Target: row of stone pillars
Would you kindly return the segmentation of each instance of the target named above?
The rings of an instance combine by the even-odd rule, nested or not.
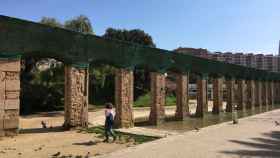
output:
[[[16,133],[19,126],[19,103],[20,81],[19,77],[20,69],[20,59],[15,60],[0,60],[0,136]],[[65,127],[74,127],[78,126],[87,127],[88,123],[88,78],[89,76],[87,67],[82,67],[71,65],[66,65],[65,68]],[[226,112],[232,112],[233,106],[237,105],[238,110],[244,110],[247,108],[253,108],[257,106],[261,106],[273,105],[275,101],[280,102],[280,84],[277,82],[275,87],[273,82],[248,80],[246,85],[245,80],[237,80],[238,88],[238,100],[235,99],[235,79],[226,79],[227,95],[227,100]],[[116,115],[116,126],[126,128],[134,126],[133,111],[133,70],[117,69],[115,77],[115,93]],[[151,109],[149,119],[150,124],[156,125],[163,121],[165,116],[165,109],[164,111],[166,87],[165,86],[165,75],[161,73],[151,72]],[[188,93],[189,73],[177,74],[176,78],[177,88],[176,90],[177,102],[175,117],[178,120],[182,120],[189,116]],[[207,82],[207,75],[201,75],[197,80],[197,103],[196,116],[201,117],[208,111]],[[213,79],[213,91],[214,95],[213,110],[213,114],[218,114],[222,111],[223,95],[223,80],[220,76]]]

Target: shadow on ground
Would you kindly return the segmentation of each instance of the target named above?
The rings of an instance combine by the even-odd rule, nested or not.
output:
[[[244,141],[234,140],[230,140],[230,142],[239,144],[250,148],[252,149],[244,150],[240,150],[226,151],[222,151],[222,153],[232,155],[237,155],[241,157],[243,156],[246,157],[264,157],[279,158],[280,156],[280,131],[272,131],[272,132],[262,134],[267,138],[251,138],[252,141]]]
[[[57,127],[47,128],[34,128],[26,129],[22,129],[18,132],[21,134],[28,134],[43,133],[58,132],[64,132],[65,130],[66,129],[61,126],[55,126]]]
[[[73,143],[73,145],[77,145],[90,146],[96,145],[101,142],[99,141],[87,141],[87,142]]]

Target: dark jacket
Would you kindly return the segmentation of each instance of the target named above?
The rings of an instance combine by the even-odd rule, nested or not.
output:
[[[105,124],[105,128],[108,128],[106,129],[111,128],[113,127],[114,121],[113,115],[111,112],[107,117],[106,115]]]

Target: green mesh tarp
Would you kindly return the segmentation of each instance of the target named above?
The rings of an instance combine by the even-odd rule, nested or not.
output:
[[[280,81],[280,77],[279,73],[275,73],[221,62],[217,61],[209,60],[189,55],[181,54],[174,52],[161,49],[147,47],[131,43],[121,41],[105,39],[100,37],[88,34],[84,34],[67,30],[60,28],[56,28],[36,23],[4,16],[0,16],[0,52],[23,52],[23,55],[30,55],[35,57],[50,58],[54,58],[64,62],[66,64],[73,64],[79,67],[84,68],[88,65],[84,63],[100,63],[112,65],[118,68],[133,69],[136,67],[142,67],[152,71],[162,72],[163,73],[169,71],[182,72],[180,73],[190,72],[198,74],[202,76],[222,76],[239,79],[277,80]]]
[[[20,53],[12,52],[6,53],[8,52],[0,52],[0,60],[13,60],[20,59],[22,54]]]

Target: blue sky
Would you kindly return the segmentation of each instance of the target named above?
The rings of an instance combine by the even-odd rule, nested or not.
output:
[[[159,48],[172,50],[180,46],[199,48],[206,48],[212,51],[224,51],[265,53],[266,54],[271,53],[276,54],[278,51],[278,45],[280,38],[280,0],[0,0],[0,14],[10,16],[36,21],[40,20],[42,16],[56,17],[61,22],[81,14],[88,16],[93,24],[94,32],[98,35],[102,35],[108,27],[130,29],[139,28],[150,34]]]

